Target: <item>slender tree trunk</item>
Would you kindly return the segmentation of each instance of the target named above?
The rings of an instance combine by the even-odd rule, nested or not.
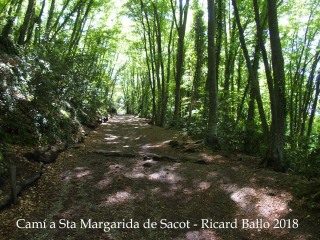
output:
[[[302,116],[304,115],[303,106],[303,91],[300,91],[303,89],[303,85],[305,77],[306,69],[309,59],[309,54],[308,49],[310,49],[311,39],[313,38],[307,37],[311,35],[310,26],[312,17],[316,7],[311,10],[308,20],[306,29],[304,35],[304,40],[302,44],[302,47],[300,55],[296,65],[296,70],[294,76],[294,83],[296,86],[295,91],[291,92],[294,93],[294,101],[295,105],[294,109],[295,111],[293,127],[294,131],[293,134],[298,134],[303,135],[305,121],[306,119]]]
[[[53,25],[51,29],[55,31],[54,32],[51,37],[49,41],[50,42],[54,40],[59,32],[60,32],[70,19],[77,10],[84,0],[79,0],[75,5],[73,9],[66,15],[64,19],[60,25],[59,24],[61,22],[60,19],[62,17],[63,13],[68,5],[70,1],[71,0],[67,0],[60,14]],[[57,26],[59,25],[59,27]]]
[[[24,43],[27,44],[29,44],[30,43],[33,36],[34,29],[35,27],[36,19],[35,12],[35,8],[33,8],[32,17],[31,19],[28,27],[26,39]]]
[[[285,137],[286,127],[286,108],[285,85],[284,60],[283,58],[280,37],[278,25],[277,8],[277,0],[267,0],[268,12],[268,18],[270,38],[271,50],[272,62],[274,85],[274,98],[275,108],[273,114],[271,126],[271,136],[269,145],[266,154],[264,161],[267,166],[271,166],[276,171],[285,171],[284,156]],[[273,96],[270,96],[271,99]]]
[[[74,53],[72,54],[76,54],[75,53],[78,48],[79,43],[84,31],[86,23],[87,23],[89,14],[91,10],[94,3],[94,0],[90,0],[86,7],[85,12],[80,24],[80,28],[79,31],[76,32],[76,34],[74,42]]]
[[[255,86],[252,85],[252,81],[251,83],[249,79],[250,87],[250,94],[248,111],[246,125],[245,123],[246,129],[244,145],[244,148],[247,153],[251,153],[255,150],[254,149],[256,138],[253,137],[257,135],[255,120],[254,122],[255,108]],[[255,48],[255,50],[253,62],[252,66],[255,76],[259,75],[258,74],[258,70],[260,61],[260,56],[259,45],[257,44]],[[268,133],[265,133],[264,140],[266,141],[268,137]]]
[[[182,0],[179,0],[179,21],[178,25],[176,20],[176,23],[178,35],[178,41],[177,52],[176,67],[175,96],[174,117],[174,124],[177,124],[177,120],[178,122],[180,118],[181,104],[181,91],[180,91],[183,73],[184,59],[184,50],[185,52],[184,44],[184,40],[186,31],[187,19],[189,4],[189,0],[185,0],[187,1],[183,7]],[[173,9],[174,15],[175,17],[175,11],[171,0],[171,4]]]
[[[232,121],[232,114],[233,114],[235,94],[233,94],[234,85],[233,84],[233,80],[235,71],[235,67],[238,54],[240,48],[240,44],[237,38],[238,38],[237,31],[237,27],[235,18],[229,20],[232,24],[229,33],[230,35],[229,42],[226,38],[225,49],[226,54],[225,65],[224,77],[223,88],[223,97],[222,101],[225,103],[221,105],[223,109],[222,121],[227,122]],[[227,31],[225,31],[225,35],[227,36]]]
[[[28,3],[27,9],[25,15],[24,20],[19,30],[19,37],[17,42],[20,46],[21,45],[25,44],[25,40],[28,29],[28,27],[30,23],[34,13],[35,1],[36,0],[29,0]]]
[[[313,122],[314,120],[315,113],[317,108],[317,104],[319,100],[320,86],[320,74],[318,71],[318,75],[316,79],[315,88],[315,92],[314,99],[312,104],[310,116],[308,124],[307,137],[309,141],[311,135]]]
[[[246,62],[246,64],[249,74],[250,81],[255,93],[255,97],[257,102],[259,112],[262,125],[263,133],[265,137],[266,139],[269,133],[269,129],[264,109],[261,95],[260,90],[259,83],[256,77],[253,67],[252,67],[249,55],[245,41],[244,36],[244,31],[241,24],[237,5],[235,0],[231,0],[234,7],[235,16],[237,24],[239,31],[240,42]]]
[[[161,48],[161,38],[159,40],[159,36],[161,37],[161,32],[160,35],[159,35],[158,28],[160,28],[160,22],[158,27],[158,24],[157,17],[158,19],[156,6],[157,5],[153,4],[154,9],[153,14],[154,12],[152,37],[153,39],[153,46],[152,44],[153,49],[155,65],[155,71],[157,91],[157,112],[156,125],[160,125],[161,113],[161,105],[162,107],[161,100],[162,86],[161,82],[160,69],[160,63],[162,54],[159,50],[159,45]]]
[[[225,51],[227,51],[226,58],[225,69],[224,86],[223,84],[224,89],[224,93],[225,99],[227,99],[229,94],[231,76],[234,71],[234,65],[236,58],[237,53],[239,48],[239,44],[236,44],[236,22],[237,21],[233,20],[231,35],[229,43],[227,47],[229,47],[229,49]]]
[[[155,19],[156,34],[157,46],[157,58],[158,66],[159,84],[158,89],[159,87],[159,108],[158,106],[159,112],[159,126],[164,126],[164,124],[165,118],[163,109],[162,109],[164,105],[163,103],[165,100],[165,76],[163,59],[162,52],[162,40],[161,27],[160,20],[157,7],[156,4],[153,3]],[[160,75],[161,72],[161,77]]]
[[[155,75],[154,60],[154,56],[152,44],[151,31],[149,20],[143,1],[144,0],[140,0],[141,10],[144,14],[144,16],[146,20],[147,25],[146,27],[143,18],[141,19],[144,31],[145,47],[146,54],[147,58],[148,68],[149,74],[150,84],[152,95],[152,111],[151,124],[155,124],[157,118],[156,101],[156,86]],[[147,42],[148,42],[149,48],[149,50],[147,46]],[[149,53],[149,58],[148,55],[148,51]]]
[[[306,89],[305,92],[303,100],[303,106],[302,113],[303,111],[302,118],[302,125],[300,133],[300,136],[304,136],[305,133],[306,123],[309,111],[308,108],[310,105],[313,90],[313,80],[315,76],[315,74],[316,68],[320,60],[320,50],[318,50],[315,55],[314,58],[311,69],[308,79],[305,89]],[[320,42],[319,40],[318,46],[320,46]],[[308,139],[310,135],[307,134]]]
[[[36,27],[34,41],[34,45],[40,44],[41,33],[42,25],[42,17],[44,10],[46,2],[46,0],[43,0],[42,3],[41,9],[39,14],[36,18],[34,23],[38,25],[34,27]]]
[[[47,20],[46,25],[44,36],[44,40],[47,41],[49,39],[49,35],[53,19],[54,12],[55,6],[55,1],[57,0],[51,0],[51,2],[50,6]]]
[[[76,11],[77,13],[75,22],[73,24],[73,29],[69,42],[69,49],[67,55],[70,56],[75,43],[75,40],[77,32],[80,31],[80,25],[82,14],[82,8],[83,4],[82,4],[80,5],[79,5]]]
[[[215,148],[219,148],[218,133],[218,83],[216,67],[216,49],[215,36],[216,32],[215,9],[215,0],[208,0],[208,68],[207,83],[209,95],[209,107],[208,126],[207,139],[207,144]]]
[[[174,20],[172,20],[170,30],[168,46],[168,50],[167,55],[168,55],[167,59],[166,74],[166,81],[165,86],[167,86],[163,89],[164,93],[164,99],[162,109],[162,115],[164,119],[161,121],[164,125],[165,121],[165,115],[167,111],[168,101],[169,83],[170,83],[171,75],[171,62],[172,62],[171,58],[172,52],[173,36]]]
[[[190,100],[189,112],[188,125],[192,124],[191,123],[192,112],[194,104],[194,102],[198,100],[199,96],[199,87],[201,79],[203,63],[204,63],[205,38],[205,29],[203,19],[204,12],[201,8],[200,10],[198,5],[196,11],[194,15],[194,35],[195,33],[194,40],[194,49],[196,57],[196,60],[194,76]]]
[[[221,57],[222,40],[223,34],[223,22],[224,4],[224,0],[215,0],[217,3],[217,8],[215,12],[216,18],[216,42],[216,48],[215,52],[216,56],[216,65],[215,63],[216,78],[219,79],[219,69]],[[218,81],[217,79],[217,83],[218,85]]]
[[[17,4],[15,4],[16,0],[12,0],[9,10],[8,15],[7,21],[5,26],[3,27],[1,35],[4,38],[8,38],[10,34],[11,34],[15,19],[16,19],[19,14],[20,13],[23,1],[24,0],[20,0]],[[12,15],[13,9],[15,8],[16,6],[16,9],[14,15],[13,17]]]

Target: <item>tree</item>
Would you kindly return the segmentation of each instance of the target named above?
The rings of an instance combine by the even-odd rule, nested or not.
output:
[[[270,38],[271,51],[273,76],[273,83],[274,95],[270,94],[270,99],[273,103],[271,105],[272,115],[272,119],[270,131],[271,136],[269,144],[264,161],[267,166],[271,166],[277,171],[285,171],[284,154],[285,141],[286,125],[286,90],[284,66],[284,62],[281,45],[278,23],[277,8],[277,0],[267,0],[268,15],[268,19]]]
[[[179,0],[179,20],[177,20],[175,7],[173,3],[173,0],[171,0],[171,3],[174,19],[175,24],[178,35],[177,53],[176,64],[175,88],[175,94],[174,117],[174,124],[175,126],[180,119],[181,103],[181,85],[183,73],[184,61],[184,57],[185,51],[184,47],[185,43],[184,40],[186,32],[187,20],[189,5],[189,0],[186,0],[184,5],[182,0]]]
[[[209,115],[208,122],[207,143],[215,148],[219,147],[218,132],[218,81],[216,61],[216,45],[215,41],[216,27],[216,21],[215,19],[216,15],[215,4],[215,0],[208,0],[208,68],[207,83],[209,95]]]
[[[161,126],[164,126],[166,121],[169,89],[169,84],[171,77],[172,49],[174,34],[173,30],[174,22],[169,10],[171,7],[167,1],[161,1],[152,3],[141,0],[129,2],[127,5],[130,12],[129,16],[136,22],[136,33],[143,43],[144,57],[141,63],[145,68],[145,73],[139,72],[144,76],[140,78],[143,82],[147,78],[151,94],[151,101],[146,105],[151,105],[151,123]],[[131,41],[132,45],[137,46],[139,45],[136,41]],[[142,105],[144,109],[148,109],[148,106]]]
[[[162,126],[170,125],[199,136],[205,135],[207,143],[214,148],[220,147],[230,150],[245,150],[250,154],[263,154],[263,163],[279,171],[285,170],[285,159],[290,168],[299,169],[311,166],[307,160],[319,145],[316,140],[319,133],[319,69],[320,56],[318,35],[320,18],[319,0],[291,1],[261,0],[224,0],[208,0],[208,27],[204,20],[204,11],[198,0],[169,0],[148,1],[144,0],[127,0],[126,9],[115,21],[110,21],[111,11],[118,13],[121,9],[114,9],[113,1],[93,0],[27,0],[0,1],[0,20],[1,24],[0,51],[10,55],[19,55],[19,63],[8,62],[1,84],[2,102],[9,108],[11,101],[5,98],[8,85],[11,89],[10,99],[14,99],[12,107],[21,100],[15,99],[16,89],[32,99],[35,114],[28,118],[30,126],[38,131],[41,136],[53,134],[60,129],[56,111],[69,105],[81,112],[90,112],[90,116],[113,104],[118,104],[131,113],[150,118],[150,123]],[[188,26],[189,4],[193,11],[193,25]],[[133,23],[123,27],[127,22],[120,23],[123,17],[129,17]],[[53,120],[50,131],[44,122]],[[3,123],[14,122],[0,117]],[[9,78],[10,73],[17,73],[16,77]],[[19,64],[23,65],[20,70],[14,68]],[[13,107],[17,116],[20,109]],[[121,29],[125,30],[120,36]],[[35,115],[38,111],[41,116]]]
[[[23,22],[19,30],[19,37],[17,43],[21,45],[25,44],[27,31],[28,31],[28,27],[31,27],[31,26],[28,25],[33,24],[31,25],[35,24],[32,22],[32,19],[34,16],[35,0],[29,0],[28,3],[28,5]],[[32,27],[33,28],[33,26]]]
[[[194,13],[193,21],[193,27],[192,31],[194,40],[194,49],[196,61],[195,59],[194,74],[191,92],[189,111],[188,124],[189,126],[191,122],[192,112],[195,103],[199,98],[199,88],[201,83],[202,73],[202,69],[204,64],[205,44],[205,27],[203,18],[204,16],[204,11],[200,8],[198,0],[194,1],[193,9]]]
[[[11,34],[13,25],[14,25],[15,20],[20,12],[22,7],[23,0],[18,1],[12,0],[10,4],[9,10],[8,13],[7,21],[5,25],[2,30],[1,36],[5,39]],[[15,8],[15,12],[13,16],[12,15],[14,10]]]

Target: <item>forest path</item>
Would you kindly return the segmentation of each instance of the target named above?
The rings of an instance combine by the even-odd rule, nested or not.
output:
[[[320,239],[319,222],[316,213],[308,212],[299,208],[299,201],[293,197],[292,190],[302,181],[296,177],[266,170],[256,167],[257,159],[242,155],[211,152],[200,143],[192,141],[175,131],[148,125],[148,121],[130,116],[115,116],[89,134],[85,142],[62,153],[56,163],[46,166],[45,173],[35,186],[28,189],[19,199],[17,204],[1,212],[0,239],[148,239],[201,239],[205,240],[226,239]],[[274,228],[275,222],[281,219],[281,228]],[[147,222],[155,222],[152,228]],[[179,222],[173,226],[169,222]]]

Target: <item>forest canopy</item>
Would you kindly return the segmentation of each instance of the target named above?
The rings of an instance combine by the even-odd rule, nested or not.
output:
[[[318,177],[320,170],[320,112],[319,103],[320,81],[320,0],[291,1],[281,0],[176,0],[129,0],[125,1],[99,0],[0,0],[0,137],[2,152],[7,151],[8,146],[13,144],[37,146],[52,145],[61,142],[80,142],[82,126],[93,127],[97,124],[97,119],[115,112],[131,114],[150,119],[151,124],[178,129],[203,140],[214,149],[243,152],[261,157],[261,164],[279,171],[291,171],[304,174],[310,177]],[[5,162],[0,158],[0,176],[3,171]]]

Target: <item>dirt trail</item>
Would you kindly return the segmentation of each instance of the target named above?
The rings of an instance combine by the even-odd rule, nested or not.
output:
[[[148,125],[147,121],[129,116],[116,116],[89,134],[85,143],[69,149],[60,156],[56,163],[46,166],[45,173],[39,181],[22,195],[16,205],[0,213],[1,220],[0,239],[149,239],[205,239],[319,239],[320,235],[318,214],[301,208],[299,199],[295,199],[291,191],[302,181],[298,177],[269,171],[256,167],[257,160],[252,157],[234,154],[213,153],[203,147],[201,143],[192,141],[174,131]]]

